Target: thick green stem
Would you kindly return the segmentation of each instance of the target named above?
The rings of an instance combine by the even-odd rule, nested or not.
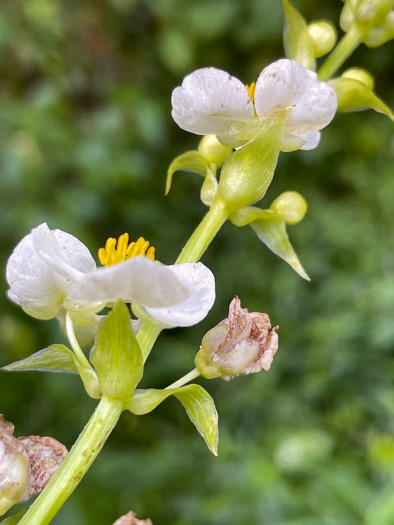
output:
[[[45,525],[49,523],[79,483],[99,453],[117,422],[124,407],[122,401],[103,397],[95,411],[57,473],[20,521],[18,525]]]
[[[347,59],[355,50],[359,46],[363,39],[363,35],[356,27],[352,27],[343,37],[319,69],[318,74],[320,81],[327,81],[331,79]]]
[[[188,262],[198,262],[201,257],[220,229],[229,216],[224,203],[217,199],[213,204],[210,209],[187,242],[176,261],[176,264]],[[161,330],[161,328],[148,322],[144,322],[139,331],[136,337],[142,351],[143,357],[145,362]]]

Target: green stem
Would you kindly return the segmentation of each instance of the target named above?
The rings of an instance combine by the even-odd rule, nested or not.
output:
[[[320,81],[327,81],[331,79],[347,59],[355,50],[359,46],[362,41],[364,36],[362,34],[356,27],[352,27],[343,37],[319,69],[318,74]]]
[[[199,261],[203,254],[218,232],[228,217],[228,213],[224,202],[220,200],[215,200],[210,209],[187,242],[176,261],[176,264],[187,262],[195,262]]]
[[[176,264],[187,262],[198,262],[201,257],[220,229],[228,217],[228,213],[223,202],[217,199],[211,207],[201,222],[197,227],[185,245],[176,261]],[[161,330],[161,328],[149,322],[144,322],[141,327],[136,337],[141,349],[143,356],[145,362],[148,357],[153,346]]]
[[[72,320],[68,312],[66,318],[66,332],[71,346],[79,362],[82,367],[87,368],[93,370],[90,363],[84,354],[81,348],[75,335],[73,324]]]
[[[196,378],[201,375],[198,369],[196,368],[195,368],[184,376],[178,380],[167,387],[164,389],[173,389],[178,388],[182,386]]]
[[[45,525],[49,523],[79,483],[99,453],[117,422],[124,406],[119,400],[103,397],[92,416],[54,477],[19,522],[19,525]]]

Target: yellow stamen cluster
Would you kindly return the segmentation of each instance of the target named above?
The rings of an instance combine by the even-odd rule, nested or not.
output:
[[[98,255],[100,261],[103,266],[110,266],[126,260],[139,255],[143,255],[153,260],[155,256],[155,249],[148,241],[141,237],[136,241],[129,244],[129,236],[126,232],[117,239],[111,237],[107,240],[104,248],[99,248]]]
[[[251,101],[254,102],[254,98],[255,92],[256,83],[254,82],[250,85],[246,85],[246,88],[249,94]]]

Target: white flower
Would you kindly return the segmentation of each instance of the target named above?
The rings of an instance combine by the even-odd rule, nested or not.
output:
[[[187,263],[171,266],[160,264],[143,255],[139,255],[110,266],[98,268],[87,247],[75,237],[60,230],[52,230],[44,223],[33,229],[16,247],[7,264],[6,275],[10,289],[8,293],[9,298],[22,307],[28,314],[40,319],[52,319],[66,309],[74,317],[100,312],[107,304],[121,300],[136,305],[138,310],[145,314],[155,323],[164,326],[191,326],[202,320],[211,308],[215,299],[215,283],[213,273],[201,263]]]
[[[216,134],[223,143],[236,147],[258,136],[261,131],[261,123],[286,112],[282,145],[282,149],[314,149],[318,144],[320,136],[319,130],[328,125],[334,116],[337,108],[337,101],[334,89],[329,84],[319,81],[316,73],[307,69],[294,60],[282,59],[266,67],[260,74],[255,85],[247,87],[242,82],[223,71],[212,67],[197,70],[185,77],[181,86],[174,89],[172,96],[172,115],[175,121],[182,129],[200,135]]]

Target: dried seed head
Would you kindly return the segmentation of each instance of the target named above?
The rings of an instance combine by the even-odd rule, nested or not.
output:
[[[236,297],[230,303],[228,317],[211,330],[204,336],[200,350],[196,356],[195,363],[201,374],[206,378],[222,377],[227,380],[236,375],[253,373],[269,369],[278,347],[278,336],[276,332],[278,327],[273,328],[270,332],[271,324],[268,314],[255,312],[249,313],[248,309],[241,307],[240,298]]]
[[[31,436],[18,438],[14,437],[14,425],[4,419],[0,413],[0,515],[4,514],[10,507],[19,502],[26,500],[33,495],[42,491],[55,473],[67,454],[67,450],[61,443],[50,437]]]

